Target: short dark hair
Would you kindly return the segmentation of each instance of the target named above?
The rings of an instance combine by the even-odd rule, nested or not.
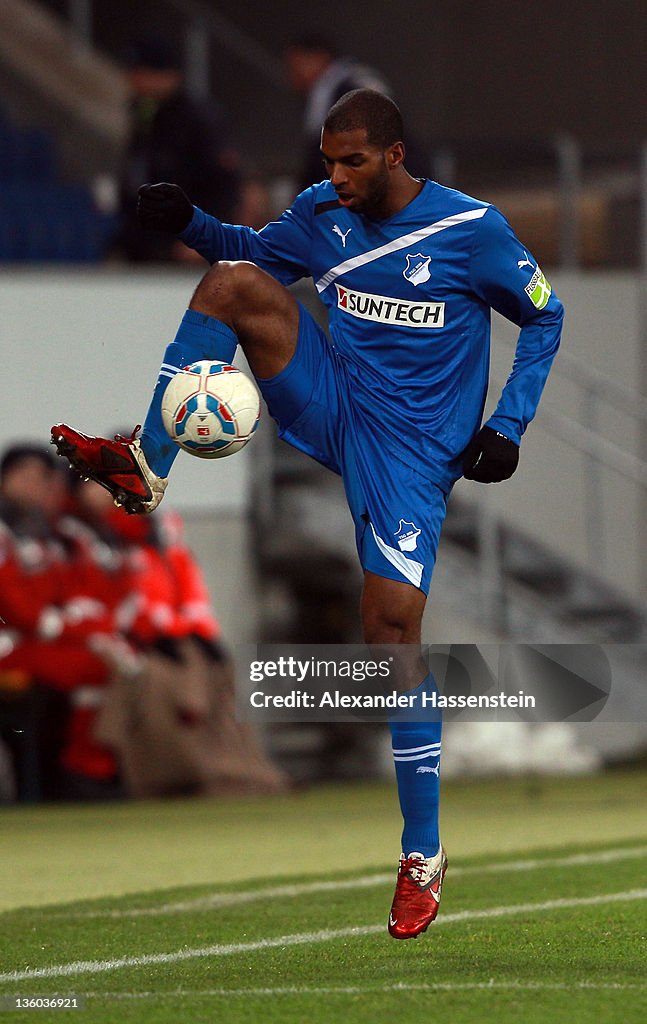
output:
[[[26,443],[12,446],[5,450],[0,460],[0,480],[4,480],[11,471],[27,461],[35,459],[41,462],[44,471],[50,471],[57,468],[55,457],[48,449],[40,445]]]
[[[339,133],[365,128],[368,144],[384,149],[403,139],[403,124],[400,110],[390,98],[375,90],[369,89],[357,89],[346,93],[332,106],[324,122],[324,129],[332,133]]]

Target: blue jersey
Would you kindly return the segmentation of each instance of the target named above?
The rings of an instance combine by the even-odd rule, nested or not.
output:
[[[513,367],[489,425],[517,443],[533,417],[560,339],[563,309],[531,254],[523,247],[500,212],[493,206],[427,180],[416,198],[390,219],[375,222],[340,206],[329,180],[313,186],[299,195],[290,209],[259,232],[246,227],[224,224],[198,209],[180,238],[212,262],[220,259],[252,261],[285,285],[310,276],[328,311],[330,338],[350,381],[355,414],[383,438],[385,448],[445,488],[461,475],[460,455],[480,425],[488,383],[491,307],[521,327]]]

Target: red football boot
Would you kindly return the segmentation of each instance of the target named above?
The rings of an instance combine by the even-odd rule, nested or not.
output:
[[[136,436],[139,426],[129,439],[118,436],[113,440],[85,435],[64,424],[52,426],[52,442],[56,447],[59,455],[66,457],[77,472],[101,485],[111,493],[117,505],[123,505],[127,512],[133,514],[144,514],[152,512],[160,503],[167,485],[167,479],[158,477],[149,467]]]
[[[426,930],[437,914],[440,902],[442,885],[448,862],[442,845],[434,858],[427,858],[416,852],[407,855],[401,854],[395,893],[389,917],[388,930],[391,936],[397,939],[414,938]]]

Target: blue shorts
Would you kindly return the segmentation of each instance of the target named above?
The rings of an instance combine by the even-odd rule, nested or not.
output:
[[[357,550],[364,569],[383,577],[411,584],[428,593],[442,525],[446,512],[447,493],[423,474],[398,459],[380,443],[380,438],[356,414],[343,358],[337,353],[325,333],[301,305],[297,348],[288,365],[276,376],[258,383],[271,415],[276,420],[281,438],[341,475],[355,526]]]

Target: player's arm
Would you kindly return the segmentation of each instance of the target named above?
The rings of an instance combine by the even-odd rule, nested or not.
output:
[[[490,208],[477,226],[471,262],[471,285],[475,293],[491,307],[521,328],[516,347],[512,370],[493,414],[467,448],[464,459],[466,477],[484,482],[496,482],[512,475],[518,462],[518,447],[529,422],[533,419],[554,358],[559,346],[564,315],[563,307],[532,256],[517,239],[504,217],[494,208]]]
[[[139,190],[137,208],[139,222],[143,227],[172,232],[211,263],[221,260],[241,260],[253,262],[286,285],[310,274],[309,267],[313,197],[310,189],[298,196],[292,207],[259,232],[247,226],[227,224],[195,207],[179,186],[167,183],[142,186]]]

